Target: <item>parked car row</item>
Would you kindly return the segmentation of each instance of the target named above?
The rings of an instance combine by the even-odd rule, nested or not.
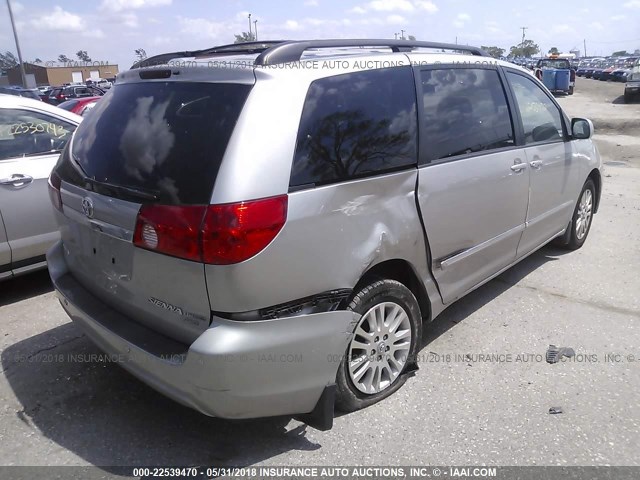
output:
[[[576,75],[580,77],[590,78],[603,81],[609,81],[626,82],[629,74],[635,63],[639,57],[611,57],[607,58],[601,58],[589,59],[581,61],[577,68]]]

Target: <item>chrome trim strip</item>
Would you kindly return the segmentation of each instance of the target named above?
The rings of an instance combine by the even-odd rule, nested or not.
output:
[[[13,274],[17,276],[25,273],[46,268],[47,264],[47,262],[46,261],[42,261],[34,264],[19,268],[13,270]]]
[[[435,267],[444,270],[458,262],[491,246],[498,242],[516,234],[520,233],[525,230],[525,225],[521,224],[497,236],[461,252],[435,262]]]
[[[525,223],[526,227],[530,226],[540,222],[555,214],[568,206],[573,204],[573,201],[568,201],[548,211],[531,220],[530,220]]]

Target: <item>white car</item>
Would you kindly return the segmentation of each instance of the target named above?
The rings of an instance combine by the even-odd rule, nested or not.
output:
[[[46,267],[45,254],[48,249],[59,237],[48,193],[48,177],[60,154],[83,117],[43,102],[16,96],[0,94],[0,280]]]
[[[111,82],[105,79],[100,78],[98,79],[94,79],[93,81],[93,85],[99,88],[106,89],[104,90],[111,88],[112,84]]]

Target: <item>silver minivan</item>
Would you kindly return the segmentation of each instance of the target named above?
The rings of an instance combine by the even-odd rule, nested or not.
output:
[[[152,57],[123,74],[76,131],[49,180],[62,240],[48,252],[49,269],[63,308],[97,345],[120,360],[123,367],[160,392],[207,415],[232,419],[294,414],[316,428],[331,428],[334,405],[347,412],[375,403],[396,391],[416,370],[422,328],[455,301],[552,240],[573,250],[583,245],[598,207],[602,185],[600,156],[590,138],[594,128],[588,119],[569,119],[546,88],[530,74],[472,47],[400,40],[327,40],[253,43]]]

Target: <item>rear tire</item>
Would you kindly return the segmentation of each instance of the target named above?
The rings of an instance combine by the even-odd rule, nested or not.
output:
[[[633,99],[633,95],[625,91],[624,96],[624,102],[627,103],[632,103]]]
[[[421,342],[422,320],[418,303],[412,292],[403,284],[395,280],[383,279],[373,282],[359,289],[353,296],[347,309],[362,314],[338,370],[336,380],[337,388],[336,405],[337,409],[347,412],[355,411],[378,402],[394,393],[405,383],[407,377],[402,374],[410,364],[414,363]]]
[[[573,95],[574,93],[574,87],[572,86],[570,86],[568,91],[568,95]]]
[[[589,233],[592,222],[595,204],[596,194],[595,183],[589,178],[584,185],[577,202],[570,225],[571,230],[568,243],[564,247],[570,250],[576,250],[582,247]]]

